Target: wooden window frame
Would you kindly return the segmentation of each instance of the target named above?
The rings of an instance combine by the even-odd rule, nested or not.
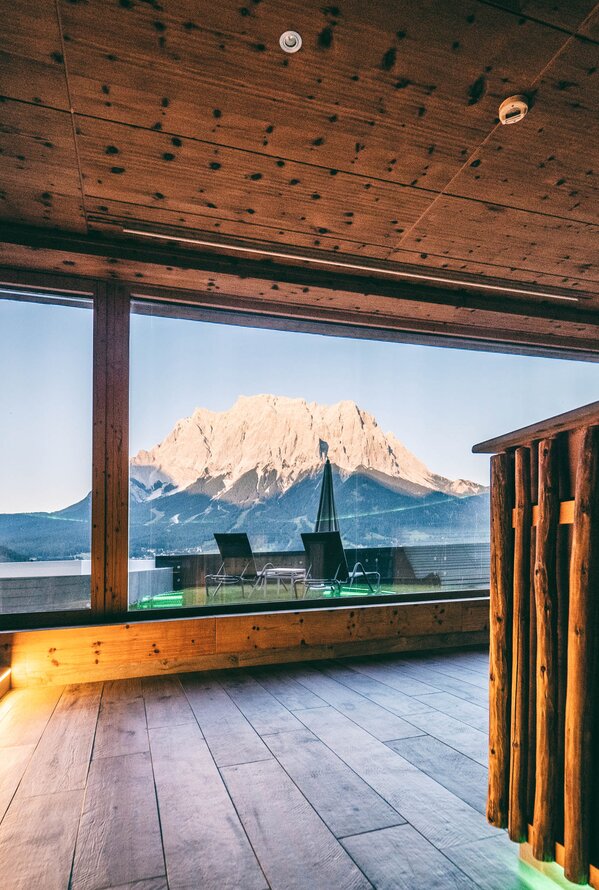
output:
[[[267,306],[250,311],[234,306],[214,308],[211,295],[189,291],[47,273],[1,270],[0,284],[18,289],[92,298],[94,309],[92,487],[92,556],[90,609],[9,614],[0,616],[0,631],[25,629],[155,621],[311,609],[348,608],[347,600],[256,603],[178,608],[130,612],[128,601],[129,517],[129,343],[131,303],[136,300],[170,304],[182,318],[188,310],[196,317],[203,311],[207,320],[217,318],[228,323],[281,329],[292,325],[294,330],[365,339],[375,339],[460,348],[486,349],[482,342],[464,343],[459,337],[428,335],[385,328],[359,327],[353,322],[333,322],[325,315],[304,319],[272,315]],[[489,588],[474,590],[416,594],[410,597],[410,602],[489,598]],[[398,600],[391,595],[352,597],[352,606],[388,606]],[[521,353],[522,349],[501,344],[500,351]]]

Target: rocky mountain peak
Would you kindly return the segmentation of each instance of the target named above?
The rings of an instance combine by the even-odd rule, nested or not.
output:
[[[326,456],[342,475],[365,470],[423,489],[462,495],[478,493],[483,487],[464,480],[451,481],[433,473],[391,433],[384,434],[374,417],[349,399],[327,406],[300,398],[262,394],[250,396],[240,396],[230,409],[219,412],[199,407],[188,417],[180,420],[166,438],[152,449],[139,451],[131,460],[131,478],[156,495],[168,485],[171,492],[183,490],[195,483],[205,484],[219,478],[222,491],[226,492],[250,472],[257,477],[257,492],[264,489],[259,480],[268,479],[270,493],[284,492],[302,478],[319,471]]]

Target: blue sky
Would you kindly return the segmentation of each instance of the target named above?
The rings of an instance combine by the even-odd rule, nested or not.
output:
[[[374,415],[385,432],[391,431],[435,471],[450,477],[464,477],[487,482],[489,457],[470,454],[473,443],[559,412],[599,399],[599,364],[584,363],[280,332],[146,316],[132,316],[131,453],[150,447],[167,435],[176,421],[201,406],[224,411],[240,396],[266,392],[328,403],[350,398]],[[90,488],[92,323],[90,310],[0,300],[0,512],[58,509],[80,499]]]

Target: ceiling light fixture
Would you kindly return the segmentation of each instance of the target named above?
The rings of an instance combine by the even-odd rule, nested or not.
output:
[[[279,41],[281,49],[285,52],[291,54],[298,52],[302,46],[302,40],[301,36],[297,31],[289,30],[281,34]]]
[[[523,119],[528,112],[529,106],[527,98],[522,95],[516,95],[505,99],[500,105],[498,113],[501,125],[508,125],[516,123]]]
[[[467,288],[489,290],[573,302],[579,302],[578,297],[484,283],[472,282],[465,280],[410,272],[363,264],[344,262],[318,257],[312,257],[268,249],[221,243],[212,241],[127,228],[122,228],[123,233],[149,238],[173,241],[235,252],[254,254],[280,259],[285,259],[305,263],[388,275],[401,278],[414,279],[438,283],[456,285]]]

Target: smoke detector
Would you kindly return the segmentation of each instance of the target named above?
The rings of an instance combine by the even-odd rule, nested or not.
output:
[[[281,34],[279,42],[282,50],[287,53],[292,54],[300,50],[302,45],[302,39],[300,34],[295,31],[289,30]]]
[[[529,109],[528,101],[526,97],[522,95],[516,95],[505,99],[500,105],[498,114],[501,125],[507,125],[517,123],[525,117]]]

